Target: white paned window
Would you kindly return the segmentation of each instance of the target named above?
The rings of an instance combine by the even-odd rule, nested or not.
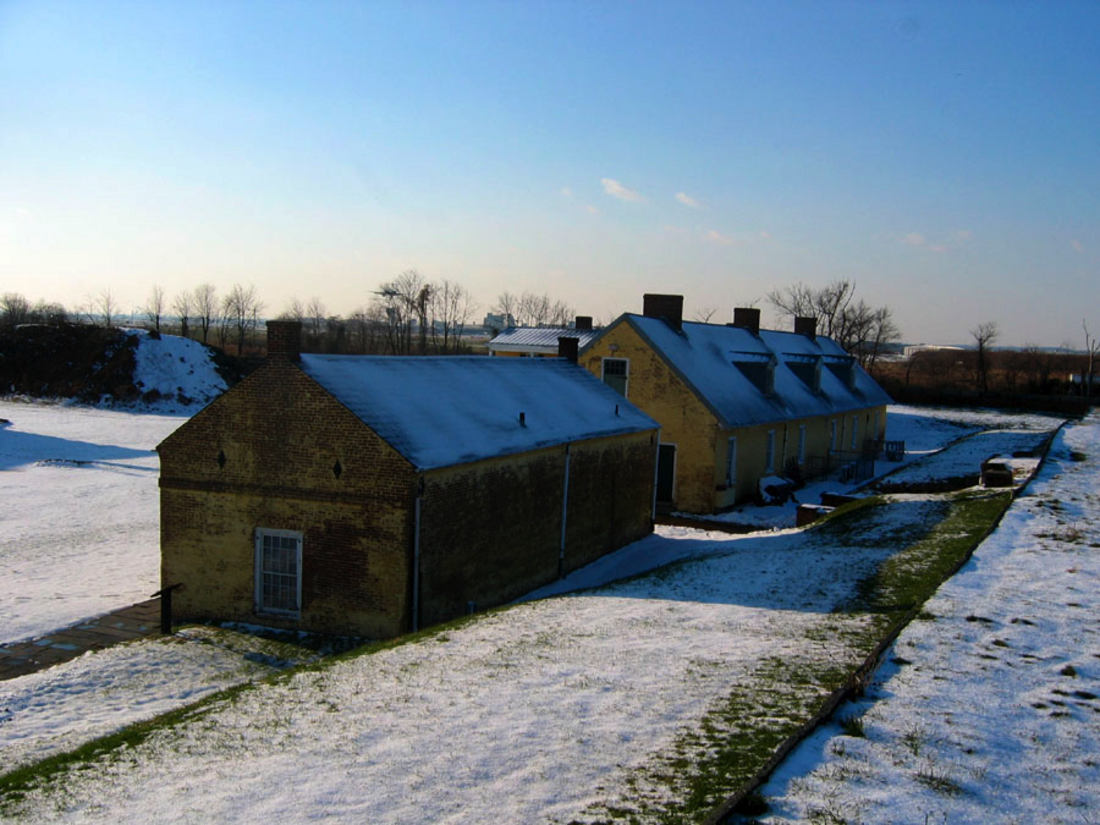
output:
[[[775,430],[767,431],[765,450],[766,451],[765,460],[765,472],[770,473],[774,472],[775,466]]]
[[[835,419],[829,421],[829,449],[831,452],[836,450],[837,444],[837,423]]]
[[[730,437],[728,440],[726,462],[726,483],[727,487],[733,487],[736,483],[737,437]]]
[[[273,613],[296,616],[300,615],[302,574],[302,533],[292,531],[257,528],[255,533],[256,601],[257,612]]]
[[[806,433],[806,425],[799,425],[798,442],[798,461],[801,465],[805,463]]]
[[[602,358],[602,380],[626,398],[627,390],[629,367],[629,359],[611,358]]]
[[[854,451],[858,449],[858,416],[851,416],[850,450]]]

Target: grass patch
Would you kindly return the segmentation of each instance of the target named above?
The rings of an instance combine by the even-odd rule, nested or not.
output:
[[[846,736],[858,738],[865,738],[864,719],[859,715],[853,714],[839,719],[839,724],[842,731]]]
[[[11,813],[13,805],[19,802],[31,791],[53,780],[61,780],[67,772],[81,769],[93,762],[116,757],[121,750],[138,746],[156,732],[201,719],[222,704],[233,701],[244,691],[255,687],[253,682],[225,689],[188,706],[165,713],[146,721],[130,725],[115,733],[96,739],[68,752],[49,757],[37,763],[16,769],[0,776],[0,812]]]
[[[912,618],[935,589],[965,561],[973,547],[989,532],[1011,501],[1010,493],[982,491],[917,503],[868,498],[842,507],[807,531],[809,545],[819,542],[836,546],[879,547],[892,554],[856,586],[853,598],[806,629],[807,654],[791,659],[765,659],[749,679],[742,680],[696,725],[683,731],[671,747],[626,776],[624,798],[610,799],[586,812],[599,818],[662,822],[701,821],[738,789],[755,779],[779,746],[824,709],[831,694],[851,686],[853,674],[880,641]],[[261,681],[224,690],[205,699],[96,740],[74,750],[0,776],[0,812],[13,811],[26,794],[51,782],[63,786],[68,771],[116,759],[123,750],[140,745],[152,734],[191,724],[248,690],[270,683],[288,683],[297,674],[324,670],[346,660],[432,639],[445,640],[468,623],[485,620],[491,613],[526,609],[527,604],[506,605],[390,640],[373,642],[302,665],[292,666]],[[285,660],[290,648],[306,647],[299,640],[265,639],[262,654]],[[671,575],[670,568],[648,576]],[[908,507],[899,519],[896,507]]]
[[[777,658],[769,660],[750,679],[742,680],[729,696],[703,719],[700,728],[683,733],[669,752],[661,754],[629,775],[627,797],[592,806],[585,814],[597,819],[619,816],[642,822],[676,823],[702,821],[739,788],[756,779],[780,745],[820,712],[829,694],[850,685],[855,669],[880,641],[915,617],[926,599],[966,561],[975,546],[987,536],[1012,500],[1010,491],[967,491],[916,505],[873,496],[844,506],[809,528],[814,541],[839,546],[888,547],[897,550],[870,575],[858,583],[854,596],[820,625],[806,631],[807,639],[833,639],[832,655],[791,662]],[[933,771],[922,781],[944,793],[957,792],[957,785]],[[839,720],[849,736],[865,736],[861,717]],[[908,505],[923,519],[916,522],[898,518],[889,508]],[[918,755],[923,745],[923,733],[916,730],[907,745]],[[824,822],[837,812],[822,812]]]

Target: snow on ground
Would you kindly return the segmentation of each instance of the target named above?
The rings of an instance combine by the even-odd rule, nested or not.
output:
[[[264,647],[254,639],[228,631],[193,626],[171,637],[139,641],[108,648],[18,679],[0,681],[0,750],[5,770],[70,750],[89,740],[194,701],[223,688],[273,673],[281,663],[259,652]]]
[[[845,657],[843,642],[827,649],[806,641],[863,619],[829,611],[888,550],[874,547],[833,548],[807,543],[799,530],[738,537],[667,527],[659,532],[534,595],[599,585],[679,560],[655,574],[485,615],[458,629],[244,693],[234,703],[181,728],[159,732],[120,762],[101,764],[69,780],[59,796],[32,800],[25,812],[30,817],[244,819],[270,814],[295,820],[318,814],[361,821],[567,821],[636,794],[639,768],[700,720],[734,683],[749,681],[765,655]],[[93,525],[112,507],[149,526],[151,582],[156,570],[155,455],[101,455],[106,450],[136,450],[140,431],[154,444],[181,419],[5,402],[0,415],[15,422],[0,434],[0,458],[11,517],[29,508],[39,520],[24,519],[23,532],[40,553],[27,567],[51,567],[56,576],[81,575],[80,559],[59,558],[51,540],[60,510],[73,522],[70,543],[106,553],[75,529],[81,520]],[[215,645],[146,641],[101,652],[0,686],[0,748],[16,760],[35,759],[261,673],[239,655],[222,657]],[[24,606],[31,622],[59,626],[53,578],[23,575],[23,588],[8,588],[6,575],[0,576],[0,610],[7,610],[10,594],[41,595],[44,607]],[[44,446],[74,452],[73,442],[94,454],[85,465],[43,464]],[[932,423],[925,430],[914,412],[909,425],[928,450],[959,430]],[[112,506],[85,489],[83,471],[99,473],[99,487],[127,487]],[[889,508],[891,519],[910,519],[922,501],[915,496],[905,507]],[[121,468],[145,460],[153,468],[135,479]],[[17,450],[5,439],[15,431],[34,438]],[[7,564],[9,548],[0,543],[0,564]],[[109,599],[105,609],[136,599]],[[62,482],[49,472],[71,472]],[[8,483],[18,473],[30,483]]]
[[[951,449],[930,455],[897,470],[871,484],[871,488],[889,490],[896,486],[932,483],[978,475],[985,460],[995,456],[1002,457],[1010,464],[1014,464],[1024,469],[1033,469],[1037,465],[1042,446],[1049,434],[1060,422],[1052,421],[1049,430],[994,430],[976,433],[955,444]],[[1032,460],[1011,458],[1017,453],[1036,455]]]
[[[901,634],[863,700],[840,709],[837,718],[861,718],[864,736],[846,736],[836,724],[820,730],[791,756],[762,790],[772,806],[764,821],[931,822],[1100,822],[1100,463],[1100,416],[1094,415],[1059,434],[1044,469],[960,573],[944,584],[925,608],[933,619],[914,622]]]
[[[1010,446],[1015,443],[1031,444],[1030,432],[1045,434],[1057,428],[1063,419],[1040,413],[1023,413],[986,409],[923,408],[904,405],[892,405],[888,408],[886,440],[905,442],[906,453],[900,462],[880,460],[875,463],[876,480],[886,476],[892,481],[902,478],[916,482],[928,474],[910,465],[928,466],[932,455],[951,443],[984,430],[1011,429],[1021,434],[1015,438],[990,434],[988,446],[980,446],[975,442],[975,453],[954,451],[942,461],[931,465],[931,472],[949,474],[941,477],[951,477],[977,471],[981,461],[998,451],[998,445]],[[724,513],[694,518],[751,526],[761,529],[794,527],[798,503],[819,504],[823,493],[851,494],[869,486],[867,481],[841,482],[837,473],[825,478],[811,481],[796,492],[796,500],[780,505],[758,506],[752,503],[740,505]]]
[[[53,404],[0,401],[0,416],[13,422],[0,431],[0,642],[12,642],[33,637],[147,598],[159,587],[159,553],[158,458],[153,448],[186,419],[178,416],[146,414]]]
[[[12,422],[0,430],[0,643],[27,639],[144,599],[159,588],[159,553],[158,460],[153,448],[186,419],[180,412],[195,413],[201,405],[181,405],[178,395],[205,402],[226,386],[213,367],[208,350],[195,342],[173,336],[152,337],[142,331],[131,330],[142,337],[136,355],[135,378],[144,390],[157,389],[167,400],[126,410],[18,400],[0,400],[0,417]]]
[[[524,603],[425,640],[340,662],[321,672],[307,672],[244,694],[194,723],[157,733],[141,746],[129,749],[124,763],[98,765],[67,778],[55,797],[31,796],[19,815],[102,819],[233,820],[277,815],[294,820],[316,814],[358,821],[415,822],[573,821],[594,806],[624,804],[638,791],[629,781],[656,751],[667,751],[686,728],[697,727],[708,710],[775,655],[794,661],[820,657],[853,665],[859,655],[847,645],[845,628],[861,627],[868,617],[830,612],[891,549],[810,544],[793,531],[739,539],[711,533],[708,553],[650,575],[569,596]],[[903,505],[879,526],[887,534],[913,514]],[[643,540],[658,555],[673,538],[657,535]],[[829,646],[807,641],[837,632]]]
[[[211,351],[197,341],[173,335],[155,335],[143,329],[126,329],[127,334],[140,337],[135,357],[135,384],[144,394],[154,391],[160,398],[151,405],[160,412],[185,412],[192,415],[227,389],[226,381],[217,373],[212,361]]]

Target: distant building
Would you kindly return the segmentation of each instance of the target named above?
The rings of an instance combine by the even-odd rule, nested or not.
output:
[[[558,339],[564,337],[576,338],[581,349],[599,336],[599,330],[593,330],[592,318],[588,316],[577,316],[574,327],[513,327],[505,330],[488,342],[487,347],[491,356],[550,357],[558,357],[559,349]]]
[[[580,363],[659,422],[662,426],[656,497],[658,502],[674,510],[708,514],[755,495],[760,479],[781,474],[793,463],[805,477],[858,457],[885,437],[887,394],[834,340],[817,335],[814,319],[796,318],[794,333],[759,329],[759,309],[735,309],[734,322],[726,326],[682,321],[682,295],[645,295],[643,314],[623,314],[580,352]]]
[[[502,330],[515,326],[515,320],[511,314],[487,313],[484,319],[483,326],[493,334],[495,334]]]
[[[916,345],[906,345],[903,350],[903,358],[909,359],[919,352],[958,351],[966,351],[967,348],[955,345],[938,345],[918,344]]]
[[[233,620],[308,631],[385,638],[510,600],[651,532],[658,424],[569,360],[300,355],[300,323],[269,322],[266,363],[181,426],[160,444],[162,584],[183,584],[174,597],[178,620]]]

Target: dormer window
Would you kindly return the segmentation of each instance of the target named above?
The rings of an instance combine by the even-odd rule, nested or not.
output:
[[[775,391],[775,373],[778,361],[774,354],[755,352],[733,352],[731,356],[731,363],[765,395],[770,397]]]

